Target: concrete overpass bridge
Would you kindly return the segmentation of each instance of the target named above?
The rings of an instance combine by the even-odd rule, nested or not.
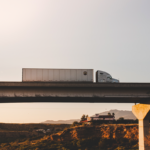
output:
[[[96,83],[59,83],[37,82],[0,82],[0,103],[29,102],[80,102],[89,103],[87,102],[96,103],[150,103],[150,83]]]
[[[150,83],[63,83],[33,82],[0,82],[0,103],[31,102],[74,102],[81,103],[79,102],[88,103],[124,103],[142,103],[132,106],[132,110],[135,115],[139,120],[139,150],[150,150],[150,145],[149,147],[145,140],[149,134],[149,130],[150,108]]]

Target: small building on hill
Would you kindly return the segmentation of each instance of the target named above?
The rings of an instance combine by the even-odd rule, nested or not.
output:
[[[115,120],[115,116],[111,115],[102,115],[96,114],[92,116],[87,118],[87,121],[92,121],[105,120],[110,120],[108,121],[112,120]]]
[[[90,122],[100,122],[98,121],[102,122],[106,122],[104,123],[111,122],[114,120],[115,120],[115,116],[110,114],[106,115],[102,115],[96,114],[90,117],[87,117],[87,119],[80,122],[81,123],[90,124]]]

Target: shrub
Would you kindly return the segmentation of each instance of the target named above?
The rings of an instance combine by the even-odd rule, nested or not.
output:
[[[80,124],[76,121],[74,121],[72,125],[72,126],[76,126]]]

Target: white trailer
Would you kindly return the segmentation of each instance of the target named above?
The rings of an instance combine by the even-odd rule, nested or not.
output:
[[[27,68],[23,68],[22,71],[22,81],[25,82],[93,82],[93,69],[45,69]]]
[[[112,76],[106,72],[98,70],[96,73],[96,81],[97,83],[106,82],[115,83],[119,83],[119,80],[112,78]]]

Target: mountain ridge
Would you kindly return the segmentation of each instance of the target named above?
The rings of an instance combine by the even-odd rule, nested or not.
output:
[[[125,119],[136,119],[135,115],[131,112],[133,111],[121,110],[114,109],[107,111],[106,111],[98,114],[103,115],[107,115],[108,113],[112,113],[110,114],[115,113],[115,118],[116,120],[120,118],[121,117],[123,117]]]

